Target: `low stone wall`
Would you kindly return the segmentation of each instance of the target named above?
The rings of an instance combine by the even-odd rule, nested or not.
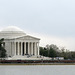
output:
[[[0,63],[75,63],[75,60],[0,60]]]

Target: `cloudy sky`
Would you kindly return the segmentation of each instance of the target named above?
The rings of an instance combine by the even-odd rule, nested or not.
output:
[[[34,36],[39,37],[41,39],[40,42],[40,46],[45,46],[47,44],[55,44],[60,47],[64,47],[70,50],[71,50],[75,51],[75,0],[0,0],[0,30],[8,26],[16,26],[22,29],[27,33]]]

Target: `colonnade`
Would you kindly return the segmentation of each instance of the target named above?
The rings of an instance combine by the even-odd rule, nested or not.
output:
[[[22,56],[27,55],[39,55],[39,42],[15,42],[15,55],[24,55]]]

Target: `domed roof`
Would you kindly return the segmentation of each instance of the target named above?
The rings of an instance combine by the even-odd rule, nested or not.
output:
[[[2,38],[7,37],[15,37],[22,36],[26,35],[23,30],[22,30],[19,28],[15,26],[10,26],[4,29],[0,32],[0,37],[4,37]]]
[[[12,32],[17,31],[22,31],[22,32],[24,31],[19,28],[15,26],[8,26],[8,27],[2,30],[3,31],[7,31],[11,32],[14,31]]]

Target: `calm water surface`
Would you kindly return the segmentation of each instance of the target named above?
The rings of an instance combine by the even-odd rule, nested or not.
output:
[[[12,66],[14,65],[10,66],[0,66],[0,75],[75,75],[75,65],[30,65],[24,66],[26,65],[22,65],[18,66],[20,65],[14,66],[16,65]]]

